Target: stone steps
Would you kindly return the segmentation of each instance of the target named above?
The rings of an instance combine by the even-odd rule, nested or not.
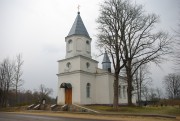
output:
[[[85,107],[75,104],[70,105],[68,107],[68,111],[75,112],[82,112],[95,113],[99,113],[99,112]]]
[[[59,105],[55,104],[54,105],[50,105],[36,104],[37,105],[33,104],[29,106],[28,106],[27,110],[47,110],[51,111],[49,110],[54,111],[62,111],[77,112],[82,112],[95,113],[99,113],[99,112],[85,107],[75,104],[68,105],[68,104],[63,105]]]

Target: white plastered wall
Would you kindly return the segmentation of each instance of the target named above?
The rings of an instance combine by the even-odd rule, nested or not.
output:
[[[72,72],[73,71],[80,70],[80,58],[78,57],[72,57],[74,58],[61,60],[59,62],[58,72],[61,73]],[[69,68],[67,67],[67,63],[70,62],[71,63],[71,67]]]
[[[99,104],[110,104],[110,95],[109,80],[109,76],[107,75],[97,75],[96,78],[96,84],[95,82],[96,90],[96,102],[94,103]]]
[[[95,83],[95,78],[94,74],[83,73],[82,72],[80,77],[81,79],[80,84],[82,85],[80,86],[81,92],[80,91],[81,95],[80,96],[81,100],[81,104],[85,105],[86,104],[94,104],[96,99],[95,96],[95,90],[96,92]],[[87,83],[90,83],[90,97],[87,97],[87,93],[86,89]]]
[[[66,58],[72,57],[74,56],[81,55],[91,58],[91,38],[88,38],[84,36],[79,35],[75,35],[73,36],[72,36],[65,38],[66,44]],[[72,46],[71,50],[68,50],[69,47],[68,46],[69,42],[68,44],[69,40],[73,41],[72,42]],[[87,43],[88,40],[88,45]]]
[[[82,57],[80,59],[80,70],[87,71],[85,72],[95,73],[96,71],[97,66],[98,68],[98,62],[91,59],[86,58]],[[87,65],[85,64],[89,63],[90,64],[88,68],[87,69]]]

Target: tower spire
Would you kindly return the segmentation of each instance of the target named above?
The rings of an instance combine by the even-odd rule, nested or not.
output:
[[[110,72],[111,72],[111,63],[107,53],[106,48],[105,51],[102,63],[102,69],[106,70]]]
[[[90,37],[83,22],[80,15],[79,8],[81,6],[78,6],[78,13],[74,22],[72,26],[68,35],[68,36],[75,35],[82,35],[87,37],[90,38]]]

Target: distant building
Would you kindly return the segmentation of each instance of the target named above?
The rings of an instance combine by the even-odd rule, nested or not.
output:
[[[65,37],[66,47],[66,55],[65,59],[59,60],[58,63],[58,96],[57,103],[60,104],[71,104],[73,103],[82,105],[91,104],[113,104],[113,84],[114,80],[113,73],[111,73],[111,63],[107,53],[105,51],[104,56],[102,63],[102,69],[98,68],[98,61],[92,59],[91,54],[91,42],[92,40],[89,35],[85,27],[80,15],[80,12],[78,12],[77,16],[67,37]],[[119,81],[119,104],[127,104],[127,85],[126,81],[122,78],[120,78]],[[135,98],[132,99],[133,103],[135,103]]]

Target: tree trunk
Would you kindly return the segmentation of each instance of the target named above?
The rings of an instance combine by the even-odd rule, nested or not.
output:
[[[131,106],[132,106],[132,86],[131,77],[130,76],[127,78],[128,82],[128,87],[127,91],[128,97],[128,105]]]
[[[16,101],[16,105],[19,104],[18,99],[18,95],[17,88],[18,90],[17,84],[15,89],[16,93],[15,95]]]
[[[138,102],[138,106],[140,106],[140,88],[138,82],[137,85],[137,92]]]
[[[132,77],[131,70],[132,72],[131,67],[131,61],[128,61],[127,64],[126,70],[127,76],[127,80],[128,86],[127,90],[128,100],[128,105],[131,106],[132,106]]]
[[[136,75],[136,84],[137,96],[138,102],[138,106],[140,106],[140,84],[138,79],[140,78],[138,78],[139,74],[137,70]]]
[[[5,102],[4,106],[6,107],[10,104],[8,104],[9,96],[9,87],[8,85],[5,95]]]
[[[142,106],[141,103],[142,105],[141,100],[142,94],[141,96],[142,92],[142,81],[140,81],[140,83],[139,90],[140,88],[139,92],[139,96],[140,106]]]
[[[118,86],[119,82],[118,84],[119,80],[119,74],[116,74],[115,72],[114,77],[114,86],[113,84],[114,88],[114,98],[113,103],[113,107],[116,111],[118,108]]]

